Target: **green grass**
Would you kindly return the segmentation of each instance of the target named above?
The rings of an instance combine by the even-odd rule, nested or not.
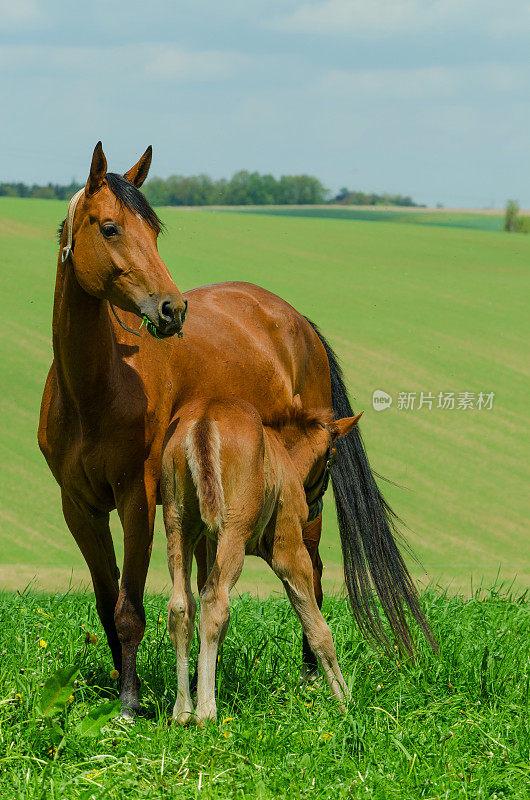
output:
[[[428,573],[410,561],[415,576],[467,591],[483,577],[516,579],[516,586],[527,587],[530,576],[527,497],[528,478],[527,437],[528,328],[527,297],[530,237],[482,231],[415,224],[411,214],[408,224],[276,216],[161,209],[168,232],[160,239],[160,250],[181,290],[215,281],[243,279],[267,286],[319,323],[341,357],[356,410],[366,410],[361,426],[373,467],[407,489],[384,484],[384,492],[411,529],[406,536]],[[58,489],[36,446],[36,430],[41,392],[51,357],[51,314],[57,255],[56,228],[66,209],[61,202],[0,198],[0,288],[4,327],[0,339],[0,374],[2,379],[0,445],[2,468],[0,486],[0,585],[18,589],[37,572],[41,586],[52,588],[87,578],[83,560],[62,519]],[[398,391],[447,391],[496,392],[493,411],[396,410]],[[325,591],[341,586],[340,548],[330,491],[326,499],[323,547]],[[167,585],[163,529],[158,518],[150,581],[151,589]],[[262,593],[277,585],[271,571],[249,558],[240,586],[250,589],[258,585]],[[373,389],[385,389],[395,398],[392,408],[380,414],[370,408]],[[117,546],[122,547],[119,527],[114,523]]]
[[[231,622],[218,671],[219,725],[184,729],[168,724],[176,689],[174,655],[165,630],[166,596],[147,597],[148,629],[140,650],[139,667],[145,716],[131,725],[113,720],[94,738],[81,737],[75,726],[101,703],[117,696],[117,686],[110,676],[110,654],[104,640],[86,644],[87,634],[102,635],[91,594],[0,594],[0,797],[28,800],[154,798],[353,798],[447,800],[459,798],[527,798],[530,784],[528,715],[530,639],[528,607],[523,600],[495,591],[477,591],[471,599],[427,592],[423,600],[442,652],[437,659],[420,640],[417,664],[376,653],[359,638],[345,601],[328,597],[323,605],[336,641],[339,660],[353,693],[345,717],[339,715],[322,677],[313,685],[299,686],[301,631],[286,600],[273,597],[261,603],[246,594],[233,602]],[[56,719],[55,731],[36,710],[43,683],[55,669],[72,663],[82,667],[71,703]]]

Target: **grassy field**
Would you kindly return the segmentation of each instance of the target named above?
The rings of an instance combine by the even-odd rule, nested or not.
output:
[[[528,316],[524,289],[528,284],[530,236],[419,224],[411,213],[406,224],[364,221],[162,209],[168,232],[160,239],[160,250],[181,290],[220,280],[247,279],[277,292],[319,324],[341,356],[356,410],[365,409],[362,428],[373,467],[407,489],[385,484],[384,491],[410,528],[406,535],[425,570],[411,560],[411,568],[423,584],[431,581],[466,591],[481,581],[491,582],[497,573],[524,588],[530,576],[527,498],[528,475],[527,436]],[[66,209],[61,202],[0,198],[0,286],[4,329],[0,341],[1,408],[0,555],[0,585],[13,589],[22,587],[36,574],[40,586],[52,589],[87,579],[82,559],[63,522],[57,488],[36,446],[36,432],[40,395],[51,358],[50,341],[52,298],[57,258],[56,228]],[[398,392],[495,392],[493,410],[397,409]],[[340,550],[330,491],[326,501],[323,553],[325,590],[341,586]],[[276,579],[256,561],[249,559],[239,586],[267,592]],[[159,519],[149,585],[156,590],[167,584],[162,526]],[[371,409],[371,395],[376,388],[393,395],[393,407],[379,414]],[[118,548],[121,536],[114,526]]]
[[[504,219],[503,212],[458,211],[441,209],[401,208],[342,206],[329,206],[306,207],[300,206],[292,207],[286,206],[270,207],[253,206],[248,208],[242,207],[233,210],[228,207],[223,209],[226,213],[244,213],[306,218],[335,219],[354,221],[393,222],[411,224],[432,225],[442,227],[452,227],[491,231],[503,231]]]
[[[277,798],[417,800],[526,800],[530,786],[529,747],[529,614],[524,603],[499,593],[478,592],[469,600],[426,592],[423,599],[442,652],[437,659],[421,641],[417,664],[375,653],[360,639],[344,601],[327,598],[323,609],[334,632],[339,659],[353,695],[344,717],[339,715],[322,678],[310,685],[299,685],[301,633],[286,600],[272,597],[261,603],[247,595],[233,602],[232,617],[218,672],[219,724],[202,730],[168,725],[176,688],[174,656],[164,628],[166,595],[147,598],[148,632],[141,647],[139,665],[145,714],[132,725],[111,718],[102,730],[87,730],[99,711],[116,697],[116,683],[110,675],[110,653],[102,639],[92,596],[70,593],[58,595],[0,595],[0,797],[18,800],[113,800],[151,798],[239,798],[243,800]],[[50,673],[71,663],[80,668],[76,681],[64,694],[65,708],[52,716],[40,707]]]
[[[0,282],[4,325],[0,345],[1,398],[0,585],[12,591],[0,595],[0,797],[30,800],[113,800],[151,798],[353,798],[447,800],[459,798],[527,799],[530,782],[528,708],[530,627],[527,603],[518,595],[530,578],[526,499],[528,476],[526,445],[527,314],[524,287],[527,282],[530,237],[433,224],[427,219],[354,219],[162,210],[169,231],[160,241],[161,252],[181,290],[214,281],[244,279],[267,286],[319,323],[341,356],[356,409],[365,409],[363,432],[374,468],[408,488],[384,484],[385,493],[409,526],[406,537],[427,571],[408,559],[420,583],[441,583],[447,590],[424,589],[422,602],[441,647],[439,660],[420,642],[416,664],[378,653],[361,640],[344,600],[328,593],[340,587],[341,559],[331,497],[326,498],[323,552],[326,613],[352,697],[345,717],[339,717],[322,679],[307,687],[299,684],[301,633],[285,598],[268,594],[275,581],[258,562],[250,560],[237,587],[260,592],[262,603],[247,594],[236,598],[218,675],[219,725],[200,730],[167,725],[176,689],[174,658],[165,629],[167,591],[147,596],[148,629],[138,657],[145,716],[129,726],[113,717],[117,687],[92,595],[63,589],[87,580],[83,561],[63,523],[57,488],[36,446],[39,399],[50,360],[50,326],[57,246],[53,232],[66,210],[61,202],[0,199]],[[398,409],[398,392],[495,392],[492,410]],[[45,711],[46,682],[57,668],[80,668],[55,717]],[[149,583],[152,592],[167,585],[163,532],[159,519]],[[371,409],[373,390],[383,389],[393,397],[392,408],[380,413]],[[499,587],[487,592],[497,575],[515,585],[512,596]],[[109,723],[99,731],[89,726],[104,707]],[[38,588],[57,589],[62,593],[39,594]],[[119,527],[114,523],[116,545],[121,546]]]

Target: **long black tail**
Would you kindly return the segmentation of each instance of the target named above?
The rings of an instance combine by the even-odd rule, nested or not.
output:
[[[437,652],[436,642],[420,607],[416,588],[396,544],[396,516],[379,491],[367,458],[359,430],[356,426],[351,433],[336,441],[337,459],[331,470],[331,478],[335,499],[344,563],[345,580],[354,616],[362,632],[370,639],[386,648],[390,645],[375,602],[372,584],[399,645],[409,653],[413,651],[412,639],[405,613],[406,605],[433,648]],[[325,348],[328,358],[331,377],[332,407],[336,418],[353,416],[340,365],[334,352],[315,324],[308,320]]]

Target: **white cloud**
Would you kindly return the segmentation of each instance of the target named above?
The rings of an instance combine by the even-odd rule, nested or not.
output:
[[[78,46],[7,45],[0,48],[0,66],[10,67],[17,64],[18,75],[37,70],[37,77],[52,74],[59,74],[64,70],[73,79],[91,74],[95,78],[107,81],[112,77],[112,86],[125,85],[132,80],[144,80],[150,83],[166,79],[174,82],[185,81],[189,83],[215,81],[233,77],[249,62],[249,58],[243,54],[227,51],[194,51],[172,46],[149,44],[135,44],[116,47]]]
[[[247,57],[240,53],[221,51],[212,51],[192,52],[170,46],[158,48],[147,61],[146,68],[147,75],[157,78],[184,80],[209,81],[230,78],[242,69],[248,61]]]
[[[30,27],[42,22],[44,18],[42,11],[34,0],[0,0],[0,18],[4,28],[18,29]]]
[[[530,78],[530,67],[521,68],[500,64],[480,64],[455,67],[436,67],[401,69],[337,70],[328,70],[316,82],[315,89],[325,95],[339,97],[345,99],[364,98],[375,102],[385,100],[423,100],[431,103],[446,99],[467,99],[471,96],[478,97],[484,94],[491,96],[501,94],[505,96],[520,92],[527,85]]]
[[[512,0],[508,3],[498,0],[321,0],[317,2],[304,3],[291,13],[276,18],[272,23],[273,28],[287,32],[357,36],[386,37],[400,34],[434,33],[449,29],[484,30],[491,34],[500,36],[512,33],[523,33],[530,30],[530,7],[527,0]]]

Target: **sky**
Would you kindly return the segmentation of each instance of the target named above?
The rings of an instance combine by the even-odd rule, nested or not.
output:
[[[111,171],[125,172],[151,143],[154,150],[152,175],[208,173],[214,178],[229,177],[240,168],[277,175],[307,173],[317,176],[332,193],[344,186],[357,190],[409,194],[418,202],[458,207],[502,207],[510,197],[530,209],[530,3],[526,0],[183,0],[72,3],[61,0],[0,0],[0,181],[57,182],[86,179],[94,146],[101,138]]]

